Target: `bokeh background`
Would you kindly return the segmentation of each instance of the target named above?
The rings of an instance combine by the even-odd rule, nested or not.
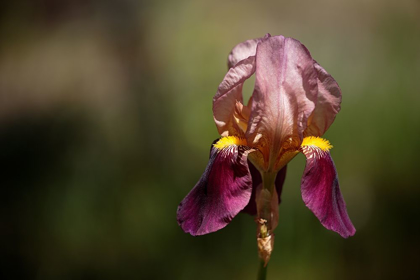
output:
[[[303,155],[295,158],[289,166],[280,208],[280,224],[276,231],[275,249],[268,270],[268,279],[414,279],[420,276],[419,200],[420,78],[420,2],[416,0],[385,1],[381,0],[320,0],[272,1],[181,0],[177,1],[36,0],[32,1],[2,1],[0,5],[0,187],[0,279],[255,279],[258,267],[253,217],[241,213],[223,230],[206,236],[192,237],[182,232],[176,221],[176,206],[195,184],[206,166],[210,144],[218,136],[212,117],[212,98],[227,69],[227,54],[237,43],[269,33],[297,38],[308,47],[312,55],[340,84],[343,94],[342,110],[325,136],[335,147],[332,151],[349,214],[357,230],[356,235],[346,240],[323,228],[300,198],[300,180],[305,162]],[[250,96],[253,81],[246,83],[245,95]]]

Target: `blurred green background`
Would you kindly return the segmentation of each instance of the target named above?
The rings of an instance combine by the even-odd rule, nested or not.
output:
[[[182,0],[178,1],[37,0],[33,1],[1,1],[0,8],[0,156],[2,166],[0,180],[0,279],[256,279],[258,264],[253,217],[239,214],[227,228],[209,235],[194,238],[182,232],[176,221],[177,205],[196,183],[207,164],[209,147],[218,136],[212,117],[212,99],[227,70],[227,55],[237,43],[269,33],[296,38],[306,45],[312,55],[340,84],[343,94],[342,110],[325,136],[335,147],[332,151],[349,214],[357,230],[356,235],[346,240],[323,228],[301,200],[300,181],[305,162],[303,156],[299,156],[289,164],[280,210],[280,224],[276,231],[275,249],[268,270],[268,279],[414,279],[420,276],[419,195],[418,168],[420,129],[420,2],[416,0],[385,1],[381,0],[322,0],[270,1]],[[252,82],[247,82],[246,89],[248,97],[252,89]]]

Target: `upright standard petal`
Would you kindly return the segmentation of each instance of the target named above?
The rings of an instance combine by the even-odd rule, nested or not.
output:
[[[252,180],[247,161],[247,156],[250,151],[245,145],[245,140],[235,137],[223,137],[215,144],[211,148],[210,160],[204,173],[197,184],[179,205],[177,213],[177,219],[179,224],[185,232],[189,233],[194,236],[210,233],[218,230],[226,226],[248,203],[251,196]]]
[[[266,34],[263,38],[260,38],[248,40],[237,45],[233,48],[228,57],[228,68],[235,66],[238,62],[247,58],[250,56],[255,56],[257,45],[258,43],[267,38],[272,36],[270,34]]]
[[[306,127],[308,118],[314,109],[317,96],[317,75],[312,57],[307,49],[297,40],[280,36],[275,36],[262,41],[257,45],[256,60],[256,81],[253,96],[252,108],[248,127],[247,136],[248,143],[258,146],[264,155],[268,164],[265,168],[272,169],[279,159],[284,141],[292,141],[297,143],[297,149],[303,138],[303,132]]]
[[[324,134],[333,122],[337,114],[340,110],[341,98],[341,91],[337,83],[331,75],[323,68],[317,63],[315,62],[314,66],[317,72],[318,91],[318,95],[315,108],[308,120],[308,126],[305,131],[304,136],[316,136],[320,137]]]
[[[301,148],[302,153],[306,156],[307,160],[306,165],[301,184],[302,198],[305,204],[315,215],[320,221],[323,226],[328,229],[339,233],[342,237],[346,238],[355,234],[355,229],[347,213],[345,202],[340,191],[336,169],[333,161],[328,150],[332,147],[327,140],[316,137],[306,137],[303,142]]]
[[[219,134],[223,136],[234,135],[239,135],[243,136],[244,132],[238,123],[239,118],[237,110],[241,106],[237,106],[237,102],[243,103],[242,88],[244,83],[255,71],[255,57],[252,56],[237,63],[234,67],[230,68],[219,87],[217,92],[213,99],[213,112],[214,118]]]

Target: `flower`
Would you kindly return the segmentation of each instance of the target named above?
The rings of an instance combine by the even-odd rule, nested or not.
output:
[[[211,148],[209,162],[200,180],[179,205],[177,213],[178,223],[184,231],[193,235],[202,235],[216,231],[226,226],[241,211],[257,216],[258,235],[257,235],[261,258],[267,262],[273,249],[274,236],[273,232],[278,222],[278,206],[286,171],[287,163],[299,153],[303,153],[306,158],[306,164],[301,183],[302,198],[305,204],[327,229],[335,231],[345,238],[355,234],[355,229],[348,216],[343,198],[340,191],[336,169],[330,154],[331,145],[327,140],[320,138],[331,125],[340,109],[341,91],[337,83],[311,56],[305,46],[295,39],[267,34],[265,37],[246,41],[236,46],[231,52],[228,59],[229,69],[213,99],[213,116],[221,138],[215,141]],[[255,85],[253,93],[247,104],[243,102],[242,91],[243,83],[255,73]]]

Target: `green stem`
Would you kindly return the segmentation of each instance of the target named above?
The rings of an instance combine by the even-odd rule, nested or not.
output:
[[[265,266],[264,265],[264,261],[262,260],[260,260],[260,264],[258,273],[258,277],[257,280],[265,280],[266,278],[267,271],[267,267]]]
[[[274,239],[273,232],[273,222],[278,222],[272,220],[272,201],[274,193],[276,173],[264,172],[262,175],[263,187],[259,195],[257,203],[258,210],[257,227],[257,241],[259,253],[260,261],[261,261],[259,270],[258,275],[258,280],[265,280],[267,272],[266,263],[268,263],[272,251],[272,247]]]
[[[278,172],[272,173],[274,172],[265,172],[267,173],[262,173],[263,184],[263,188],[268,189],[272,194],[273,190],[275,181],[277,173]]]
[[[260,197],[260,201],[256,204],[259,209],[259,218],[266,220],[267,231],[267,235],[270,235],[272,232],[272,224],[271,213],[272,211],[271,206],[271,202],[274,190],[275,179],[277,174],[273,173],[265,172],[267,173],[262,173],[263,188]],[[262,235],[258,237],[267,237]]]

